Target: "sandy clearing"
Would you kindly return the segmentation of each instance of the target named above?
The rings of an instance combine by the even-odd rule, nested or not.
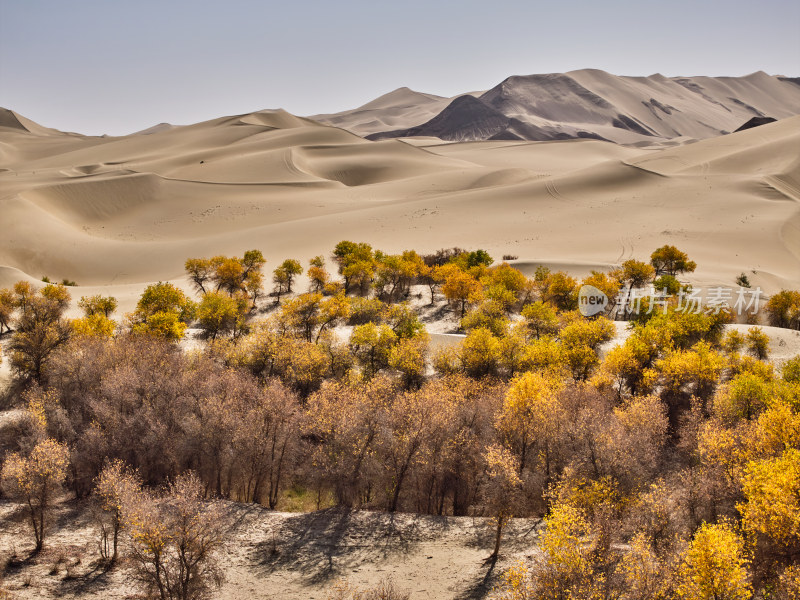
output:
[[[537,519],[516,519],[508,526],[500,559],[495,565],[487,561],[493,543],[492,532],[487,519],[478,517],[442,517],[331,509],[308,513],[273,512],[258,506],[225,502],[226,543],[219,557],[227,579],[213,597],[225,600],[252,599],[323,600],[332,586],[344,578],[357,587],[373,586],[390,577],[398,587],[410,592],[412,600],[482,598],[492,588],[503,569],[534,554],[541,521]],[[129,565],[124,563],[107,574],[97,569],[96,530],[87,507],[72,501],[60,504],[46,550],[30,563],[10,570],[4,584],[20,599],[75,598],[125,598],[136,591],[130,580]],[[24,517],[18,505],[0,500],[0,553],[7,556],[15,544],[19,557],[27,552]],[[62,553],[72,565],[78,557],[81,563],[72,567],[73,578],[66,577],[66,563],[51,575],[54,564]]]

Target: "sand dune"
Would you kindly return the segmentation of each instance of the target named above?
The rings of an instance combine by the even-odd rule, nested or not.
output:
[[[451,141],[498,139],[546,140],[576,138],[598,138],[626,144],[658,144],[675,139],[703,139],[734,131],[753,117],[786,118],[800,113],[800,87],[795,80],[759,72],[743,77],[667,77],[657,74],[646,77],[623,77],[592,69],[571,72],[510,77],[486,92],[442,98],[402,89],[388,94],[365,106],[332,115],[317,115],[312,118],[376,139],[409,136],[434,136]]]
[[[452,99],[414,91],[406,87],[403,87],[383,95],[368,103],[350,111],[340,113],[313,115],[311,119],[343,128],[363,136],[380,131],[408,128],[429,120],[446,107]]]
[[[797,151],[800,146],[800,130],[797,126],[800,121],[795,117],[787,120],[786,124],[768,124],[761,127],[747,130],[723,138],[706,140],[683,147],[669,149],[647,156],[628,161],[628,163],[665,175],[686,174],[704,174],[708,173],[738,175],[745,177],[756,175],[795,175],[800,173],[800,155]]]
[[[578,274],[632,257],[646,258],[656,246],[671,242],[688,251],[699,265],[694,285],[731,285],[741,271],[767,291],[800,286],[800,160],[800,116],[725,136],[661,149],[628,147],[596,140],[544,142],[506,141],[443,143],[435,139],[368,141],[354,134],[279,111],[265,111],[115,138],[85,137],[46,129],[6,110],[0,130],[0,213],[6,226],[0,244],[0,286],[25,277],[70,278],[89,288],[73,289],[74,296],[101,291],[135,299],[134,290],[156,280],[181,280],[185,258],[261,248],[272,266],[289,256],[305,261],[318,254],[327,254],[340,239],[364,240],[390,253],[413,247],[423,252],[453,245],[485,248],[494,255],[513,254],[532,269],[538,264],[560,265]]]
[[[65,135],[56,130],[44,127],[8,109],[0,108],[0,128],[3,128],[36,135],[52,135],[54,134]]]

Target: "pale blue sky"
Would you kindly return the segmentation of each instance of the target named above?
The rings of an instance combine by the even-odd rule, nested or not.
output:
[[[164,121],[181,124],[279,106],[299,115],[350,109],[401,86],[443,95],[488,88],[510,75],[597,68],[621,75],[744,75],[758,70],[800,77],[800,3],[796,0],[727,1],[707,0],[610,0],[534,1],[496,0],[407,1],[388,3],[377,0],[336,1],[296,0],[292,2],[149,0],[0,0],[0,104],[47,126],[89,134],[126,134]]]

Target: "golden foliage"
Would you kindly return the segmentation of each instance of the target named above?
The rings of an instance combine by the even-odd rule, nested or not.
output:
[[[677,596],[689,600],[747,600],[753,596],[747,569],[748,561],[744,555],[744,542],[730,525],[723,523],[718,524],[705,524],[696,532],[680,566],[678,577]]]
[[[110,338],[114,336],[117,326],[115,322],[101,313],[93,313],[85,317],[72,320],[71,325],[74,335],[82,336]]]
[[[737,505],[742,515],[743,525],[746,531],[770,538],[780,545],[792,545],[796,548],[800,540],[800,450],[792,448],[787,450],[775,458],[751,461],[746,467],[742,479],[742,483],[745,501]]]

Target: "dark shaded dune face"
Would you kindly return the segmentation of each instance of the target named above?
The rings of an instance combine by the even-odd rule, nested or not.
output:
[[[497,133],[489,138],[487,140],[498,141],[524,141],[524,138],[511,131],[507,129]]]
[[[443,140],[454,141],[467,141],[487,139],[502,131],[508,126],[510,119],[474,97],[467,95],[456,98],[440,113],[428,122],[413,128],[371,135],[367,139],[379,139],[395,137],[410,137],[415,136],[438,137]]]
[[[22,131],[29,132],[27,128],[23,126],[15,114],[9,110],[0,108],[0,127],[5,127]]]
[[[761,111],[754,107],[734,97],[729,97],[730,101],[744,108],[758,117],[766,117]]]
[[[428,135],[454,141],[466,140],[485,139],[504,129],[509,124],[509,118],[499,112],[494,110],[481,101],[471,96],[462,96],[453,101],[445,110],[419,129],[422,131],[417,135]]]
[[[673,111],[678,110],[673,107],[664,105],[653,97],[648,101],[642,101],[643,105],[656,109],[667,115],[671,115]]]
[[[749,129],[771,123],[777,120],[771,117],[763,117],[755,117],[751,119],[745,123],[735,130],[735,132],[743,131]]]
[[[612,125],[621,129],[626,129],[642,135],[646,135],[651,136],[655,133],[646,128],[640,123],[633,119],[624,115],[620,114],[612,121]]]

